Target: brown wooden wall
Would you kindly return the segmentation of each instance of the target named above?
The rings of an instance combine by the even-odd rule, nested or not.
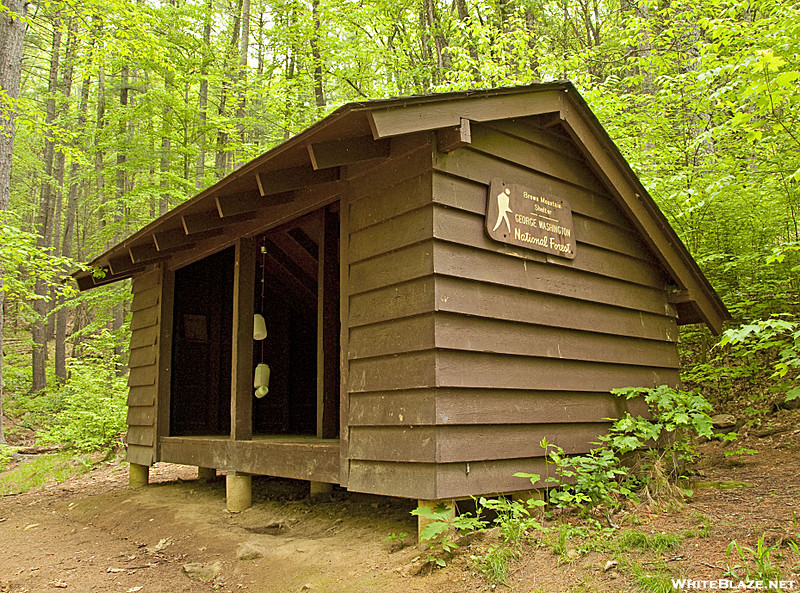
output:
[[[418,173],[370,195],[354,194],[350,209],[350,265],[349,426],[350,489],[403,496],[437,499],[525,489],[530,483],[512,475],[517,471],[544,473],[542,437],[570,452],[584,452],[607,425],[605,419],[620,414],[620,402],[607,393],[614,387],[676,384],[678,375],[676,311],[666,300],[666,277],[641,239],[566,135],[538,127],[533,120],[472,124],[472,144],[449,153],[434,151],[431,171],[421,158]],[[572,207],[578,255],[572,261],[495,242],[484,231],[488,184],[496,177],[563,197]]]
[[[160,268],[156,267],[134,278],[132,282],[132,315],[131,326],[132,334],[130,347],[128,413],[127,458],[129,462],[145,465],[152,464],[156,456],[156,426],[158,386],[158,356],[162,292],[162,274]]]
[[[358,422],[363,406],[390,406],[399,393],[435,388],[434,299],[432,169],[432,146],[428,134],[393,141],[391,158],[378,165],[349,168],[347,199],[341,203],[347,208],[343,259],[348,266],[343,289],[347,304],[346,326],[347,364],[347,425],[342,431],[346,449],[343,472],[350,490],[422,497],[425,492],[432,492],[433,482],[425,479],[430,470],[430,463],[411,463],[411,473],[417,476],[411,490],[398,490],[391,479],[387,485],[376,461],[395,451],[405,451],[423,446],[424,435],[409,435],[404,425],[388,425],[379,418],[371,423]],[[382,425],[383,430],[377,438],[374,429]]]

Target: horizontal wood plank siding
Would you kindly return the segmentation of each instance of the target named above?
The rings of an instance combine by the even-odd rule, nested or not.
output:
[[[624,401],[608,393],[570,391],[550,391],[495,389],[434,388],[399,391],[357,393],[351,394],[350,426],[398,426],[494,424],[589,423],[605,422],[608,418],[618,417],[626,408],[634,415],[644,415],[647,411],[642,400]]]
[[[133,299],[132,304],[131,335],[128,382],[129,388],[127,422],[128,427],[127,440],[127,459],[131,462],[149,466],[155,459],[156,449],[156,411],[158,376],[158,337],[160,329],[159,322],[161,315],[161,268],[156,267],[133,279],[132,286]]]
[[[628,403],[610,395],[611,388],[676,384],[678,376],[676,309],[666,300],[666,277],[633,224],[622,213],[575,146],[565,139],[531,126],[475,125],[470,146],[434,158],[433,192],[435,300],[436,385],[422,414],[410,416],[425,423],[405,427],[398,416],[406,417],[410,394],[396,401],[389,411],[379,414],[368,409],[369,402],[356,400],[352,444],[354,454],[379,457],[382,463],[392,463],[409,454],[436,467],[436,499],[530,488],[530,484],[513,477],[514,472],[543,466],[542,437],[572,453],[587,452],[608,427],[608,420],[626,411],[647,413],[640,402]],[[564,198],[572,208],[577,257],[571,260],[496,242],[484,231],[488,186],[493,177]],[[392,452],[382,445],[396,430],[404,433],[404,447]]]
[[[347,277],[345,297],[348,301],[346,370],[348,399],[345,416],[347,424],[347,487],[351,490],[403,496],[412,492],[407,488],[399,490],[391,483],[382,484],[383,465],[364,458],[360,452],[364,445],[358,424],[353,418],[365,413],[358,399],[362,395],[380,399],[382,406],[392,407],[395,394],[431,391],[436,382],[433,222],[432,181],[432,145],[426,136],[426,142],[411,144],[409,152],[403,154],[393,145],[394,156],[371,169],[357,168],[358,179],[348,179],[348,214]],[[428,464],[410,461],[402,466],[414,484],[412,497],[424,492],[435,492],[434,473]],[[386,435],[385,447],[399,450],[406,447],[401,429]]]

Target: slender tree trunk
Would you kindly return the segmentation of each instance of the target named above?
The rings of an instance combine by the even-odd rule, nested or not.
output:
[[[205,185],[203,180],[205,172],[206,144],[207,111],[208,95],[208,64],[210,60],[210,50],[211,20],[213,7],[212,0],[207,0],[204,17],[203,40],[203,55],[200,68],[199,103],[199,126],[200,132],[198,140],[199,147],[199,151],[196,170],[196,186],[199,190]]]
[[[246,153],[244,149],[246,138],[245,112],[248,80],[247,74],[248,70],[249,41],[250,33],[250,0],[242,0],[241,31],[239,49],[239,66],[237,76],[237,80],[239,100],[236,113],[237,123],[237,128],[241,150],[236,153],[235,169],[246,162]]]
[[[312,14],[314,26],[314,32],[310,40],[310,44],[314,70],[313,71],[315,100],[319,115],[326,104],[323,83],[323,66],[319,44],[321,24],[319,9],[319,0],[312,0]]]
[[[100,229],[104,228],[106,224],[105,191],[104,163],[103,136],[105,125],[105,113],[106,109],[105,92],[105,73],[102,59],[99,59],[97,67],[97,94],[96,117],[95,150],[96,199],[99,225]],[[100,17],[95,17],[95,39],[100,39],[102,23]]]
[[[3,0],[8,12],[0,15],[0,86],[12,102],[7,109],[0,109],[0,173],[0,224],[5,224],[9,201],[11,171],[17,100],[19,92],[24,36],[26,28],[24,21],[29,3],[21,0]],[[3,353],[4,305],[5,299],[3,263],[0,259],[0,444],[6,442],[3,426],[3,373]]]
[[[229,136],[222,126],[218,132],[217,137],[217,149],[215,163],[216,172],[219,179],[225,175],[229,169],[229,164],[230,160],[227,145],[229,141]],[[241,16],[243,5],[243,0],[239,0],[238,4],[235,8],[236,12],[233,16],[231,40],[227,54],[229,59],[227,61],[229,65],[232,65],[234,56],[239,45],[239,38],[241,23]],[[229,69],[225,74],[220,92],[220,98],[218,112],[221,120],[225,118],[227,110],[227,97],[231,90],[234,73]]]
[[[465,40],[471,60],[471,69],[473,74],[473,78],[477,83],[481,79],[479,63],[480,64],[478,51],[473,40],[469,35],[473,25],[466,2],[466,0],[455,0],[454,4],[456,8],[458,19],[462,24],[465,36]]]
[[[120,92],[119,99],[121,111],[121,116],[118,131],[119,140],[124,143],[117,153],[116,196],[118,207],[115,214],[116,229],[114,242],[118,241],[121,235],[121,229],[119,224],[122,220],[125,213],[123,204],[126,191],[126,176],[125,165],[127,161],[127,140],[129,136],[129,127],[127,111],[129,100],[130,72],[128,64],[121,66],[120,77]],[[124,321],[124,304],[120,302],[113,306],[112,331],[117,332],[122,328]],[[116,360],[121,360],[124,353],[124,346],[118,343],[115,347]],[[124,366],[119,364],[118,371],[119,376],[124,373]]]
[[[63,308],[64,300],[62,296],[55,296],[54,305],[57,310],[53,318],[55,345],[54,355],[55,361],[55,373],[58,381],[63,384],[66,380],[66,309]],[[65,65],[63,85],[63,92],[64,100],[60,112],[65,124],[68,111],[73,79],[74,64],[73,57],[76,43],[77,19],[73,17],[70,22],[68,43],[65,55]],[[70,188],[67,200],[67,210],[63,239],[60,246],[60,254],[65,257],[71,257],[71,245],[67,246],[67,241],[72,242],[73,220],[75,216],[75,203],[77,199],[77,183],[75,179],[77,172],[77,163],[73,161],[70,173]],[[61,232],[61,213],[63,194],[65,162],[64,151],[59,151],[56,160],[56,181],[59,187],[59,196],[56,208],[55,237]],[[77,130],[79,131],[85,128],[85,112],[88,99],[88,90],[85,98],[82,90],[80,107],[83,111],[83,123],[78,115]]]
[[[44,279],[37,278],[35,285],[35,297],[33,308],[36,315],[32,328],[32,377],[31,392],[38,392],[46,387],[47,344],[45,326],[45,320],[48,310],[48,289]],[[43,182],[39,208],[36,218],[36,230],[38,234],[37,247],[45,250],[51,248],[53,240],[54,192],[53,184],[55,141],[52,137],[45,137],[44,162],[45,178]],[[58,88],[58,77],[61,42],[60,17],[56,16],[53,20],[53,32],[45,123],[48,129],[52,128],[56,118],[56,95]]]

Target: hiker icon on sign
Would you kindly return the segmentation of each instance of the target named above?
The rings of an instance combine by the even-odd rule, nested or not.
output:
[[[497,230],[501,223],[501,221],[504,221],[507,227],[509,233],[511,232],[509,219],[508,218],[508,213],[513,213],[509,207],[510,193],[510,189],[505,187],[504,191],[497,195],[498,209],[498,217],[493,229],[492,230],[493,232]]]

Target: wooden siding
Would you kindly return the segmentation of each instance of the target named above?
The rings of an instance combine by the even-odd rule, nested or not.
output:
[[[539,444],[543,437],[572,453],[584,452],[627,407],[634,413],[647,413],[640,401],[628,404],[608,394],[613,387],[676,384],[678,377],[676,308],[666,298],[667,278],[651,252],[568,137],[538,128],[532,120],[472,124],[472,144],[445,154],[433,151],[433,167],[371,196],[356,197],[351,208],[348,374],[349,490],[433,499],[523,490],[531,484],[512,475],[519,470],[544,474],[543,451]],[[577,254],[570,260],[494,242],[484,231],[488,184],[496,177],[563,197],[572,207]]]
[[[350,173],[346,216],[347,226],[343,231],[343,263],[346,267],[346,282],[342,283],[343,297],[348,315],[343,319],[345,331],[342,342],[346,355],[346,368],[342,370],[347,382],[341,429],[345,441],[342,475],[347,476],[347,488],[364,492],[362,471],[370,472],[371,459],[360,464],[354,477],[349,471],[354,461],[364,457],[361,453],[365,440],[364,426],[351,422],[356,395],[386,393],[386,401],[391,403],[394,392],[435,387],[434,296],[432,169],[432,146],[427,135],[411,140],[393,141],[392,158],[376,166],[351,168]],[[416,474],[417,489],[422,492],[434,486],[427,483],[425,464],[410,463],[409,471]],[[389,449],[401,450],[406,447],[402,430],[389,434],[382,445]],[[394,489],[381,490],[381,494],[398,494]]]
[[[436,153],[433,180],[433,222],[434,234],[436,385],[434,426],[416,428],[410,441],[432,439],[432,448],[422,449],[425,462],[438,463],[435,499],[523,488],[513,476],[526,462],[544,455],[538,444],[543,437],[573,453],[585,452],[608,425],[603,420],[621,414],[623,405],[607,393],[616,386],[674,384],[678,381],[676,310],[666,299],[666,279],[648,248],[569,140],[525,122],[507,122],[490,125],[474,125],[471,146],[446,154]],[[573,210],[577,257],[571,260],[496,243],[484,233],[487,187],[494,176],[563,197]],[[380,432],[398,427],[368,427],[364,435],[370,440],[380,439]],[[469,475],[455,466],[461,462],[474,465]]]
[[[129,389],[127,423],[128,427],[127,442],[127,461],[144,465],[151,465],[156,459],[156,431],[158,380],[158,344],[161,310],[162,271],[160,267],[154,267],[140,275],[133,278],[132,285],[133,300],[131,305],[132,315],[131,325],[132,331],[129,364],[130,370],[128,380]]]

